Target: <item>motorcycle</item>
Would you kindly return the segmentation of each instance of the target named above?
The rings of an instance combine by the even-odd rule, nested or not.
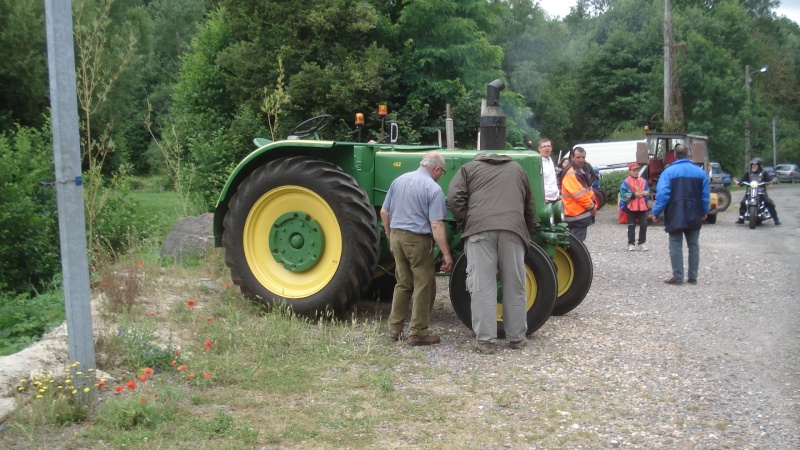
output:
[[[754,229],[758,225],[760,225],[763,221],[771,219],[771,215],[763,199],[766,192],[766,188],[767,182],[751,181],[749,183],[745,182],[738,183],[741,185],[746,185],[747,189],[745,197],[745,204],[747,208],[744,217],[744,221],[748,223],[750,229]]]

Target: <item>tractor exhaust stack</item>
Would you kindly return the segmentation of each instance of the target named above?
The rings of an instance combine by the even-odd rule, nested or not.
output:
[[[506,88],[502,80],[497,79],[487,85],[487,93],[486,106],[480,118],[480,138],[479,147],[481,151],[494,150],[504,150],[506,147],[506,117],[500,105],[500,92]]]

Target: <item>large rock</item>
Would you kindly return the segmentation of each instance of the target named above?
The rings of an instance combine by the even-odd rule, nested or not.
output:
[[[170,256],[176,259],[180,259],[183,255],[190,254],[201,255],[213,248],[213,214],[207,213],[202,215],[183,218],[176,223],[166,238],[161,248],[160,253],[161,256]]]

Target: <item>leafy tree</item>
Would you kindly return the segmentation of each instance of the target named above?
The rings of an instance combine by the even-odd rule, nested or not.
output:
[[[17,123],[25,126],[42,127],[45,119],[48,98],[45,45],[44,10],[44,3],[38,0],[0,0],[0,66],[0,131],[13,129],[13,124]]]
[[[57,215],[53,182],[53,165],[49,126],[45,125],[41,132],[35,129],[16,126],[13,130],[0,133],[0,186],[0,290],[26,294],[43,289],[60,270]]]

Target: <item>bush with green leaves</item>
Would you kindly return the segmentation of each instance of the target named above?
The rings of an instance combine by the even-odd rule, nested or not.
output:
[[[40,338],[44,333],[57,326],[65,320],[65,310],[63,293],[59,290],[52,290],[49,292],[35,296],[26,293],[14,294],[0,294],[0,356],[13,354],[23,349]]]
[[[48,284],[60,269],[58,229],[55,190],[53,186],[54,168],[49,126],[39,130],[17,126],[11,131],[0,134],[0,222],[0,290],[16,293],[33,293]]]
[[[602,180],[601,178],[600,186],[606,194],[607,200],[607,205],[611,205],[616,208],[618,201],[619,192],[622,181],[629,175],[627,171],[615,171],[604,174]]]

